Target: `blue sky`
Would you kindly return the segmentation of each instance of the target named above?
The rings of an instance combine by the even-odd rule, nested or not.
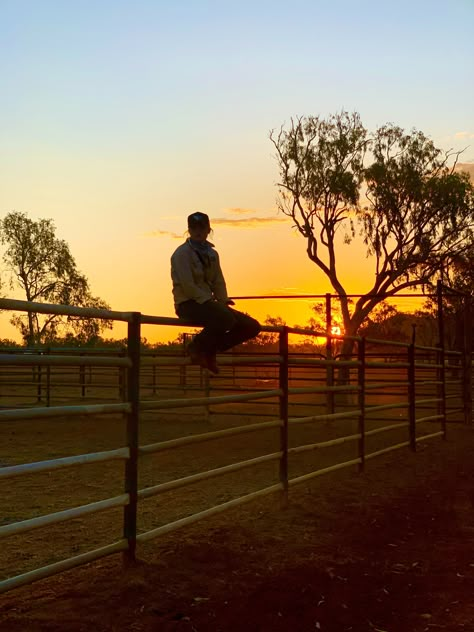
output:
[[[233,217],[231,209],[245,209],[253,216],[269,219],[269,224],[238,232],[228,224],[216,229],[215,240],[223,259],[229,258],[227,277],[232,294],[264,293],[282,287],[328,291],[321,276],[306,259],[303,243],[294,238],[289,225],[274,223],[277,171],[268,132],[298,115],[328,115],[344,109],[358,111],[369,130],[388,121],[409,129],[420,128],[443,149],[468,147],[461,161],[474,163],[474,27],[474,0],[390,2],[248,1],[62,1],[0,0],[2,35],[0,39],[0,214],[16,209],[55,220],[59,236],[67,240],[81,270],[88,276],[93,290],[118,309],[132,308],[166,316],[174,313],[170,297],[169,256],[178,243],[167,235],[184,233],[186,214],[199,208],[218,218]],[[282,244],[293,264],[276,271],[270,244]],[[256,278],[254,257],[258,251],[261,272]],[[269,244],[263,261],[261,243]],[[237,243],[243,257],[233,254]]]

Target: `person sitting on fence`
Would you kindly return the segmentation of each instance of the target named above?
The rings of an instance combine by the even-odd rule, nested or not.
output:
[[[225,351],[258,335],[261,328],[259,322],[248,315],[231,308],[234,303],[228,296],[225,280],[220,265],[219,255],[212,244],[207,239],[211,231],[209,216],[204,213],[196,212],[188,216],[188,227],[189,237],[186,242],[176,249],[171,258],[171,274],[176,315],[182,319],[203,327],[202,331],[196,335],[187,350],[192,363],[208,369],[217,374],[216,353]]]

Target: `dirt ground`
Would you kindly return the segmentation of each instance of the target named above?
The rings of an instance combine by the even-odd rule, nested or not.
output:
[[[291,489],[288,504],[283,507],[277,494],[193,525],[141,546],[137,565],[124,570],[120,554],[13,591],[0,596],[0,632],[236,632],[422,632],[474,632],[474,429],[450,424],[447,442],[437,439],[420,444],[416,455],[404,449],[367,463],[366,473],[358,474],[355,469],[332,473]]]

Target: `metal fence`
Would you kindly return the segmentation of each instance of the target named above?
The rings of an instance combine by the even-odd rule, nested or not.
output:
[[[187,324],[173,318],[148,316],[137,312],[120,312],[31,303],[0,299],[0,308],[27,312],[56,313],[126,322],[128,327],[127,350],[110,351],[105,355],[87,351],[40,354],[1,353],[0,422],[58,417],[124,415],[127,441],[116,449],[0,467],[0,480],[108,461],[124,462],[123,493],[102,500],[0,526],[0,537],[6,537],[117,508],[123,508],[122,536],[114,542],[0,581],[0,593],[122,550],[127,562],[135,560],[137,544],[276,491],[285,496],[291,486],[330,472],[355,466],[361,471],[368,460],[405,447],[415,450],[418,442],[446,436],[448,422],[454,420],[472,423],[472,390],[471,359],[448,349],[353,337],[356,353],[349,360],[290,352],[289,338],[320,336],[325,334],[285,326],[262,328],[279,336],[277,352],[226,353],[218,358],[222,373],[215,377],[191,367],[184,354],[164,356],[141,353],[141,325],[181,327]],[[275,463],[279,476],[254,490],[151,529],[138,521],[136,513],[141,502],[173,490],[263,465]],[[156,484],[140,487],[138,475],[145,459],[193,445],[202,446],[224,438],[252,437],[270,431],[276,435],[276,448],[262,454]],[[139,425],[145,416],[160,414],[176,415],[199,406],[206,420],[212,420],[223,408],[237,419],[237,425],[202,432],[142,445],[139,441]],[[13,396],[7,389],[13,385],[34,390],[35,404],[12,405]],[[96,382],[111,389],[99,402],[83,401]],[[324,462],[311,456],[336,448]],[[324,428],[317,440],[303,429]],[[66,395],[61,397],[52,387],[59,384]],[[328,336],[328,340],[343,339],[339,336]],[[337,375],[342,367],[345,375]]]

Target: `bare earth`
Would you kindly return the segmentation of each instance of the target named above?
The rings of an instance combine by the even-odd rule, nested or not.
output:
[[[355,469],[327,475],[291,489],[288,506],[282,507],[278,494],[196,524],[141,546],[137,565],[123,571],[121,556],[117,555],[0,596],[0,632],[86,632],[284,632],[422,632],[474,632],[474,429],[459,425],[448,426],[448,441],[434,439],[420,445],[417,456],[404,449],[367,463],[365,474],[358,474]]]

